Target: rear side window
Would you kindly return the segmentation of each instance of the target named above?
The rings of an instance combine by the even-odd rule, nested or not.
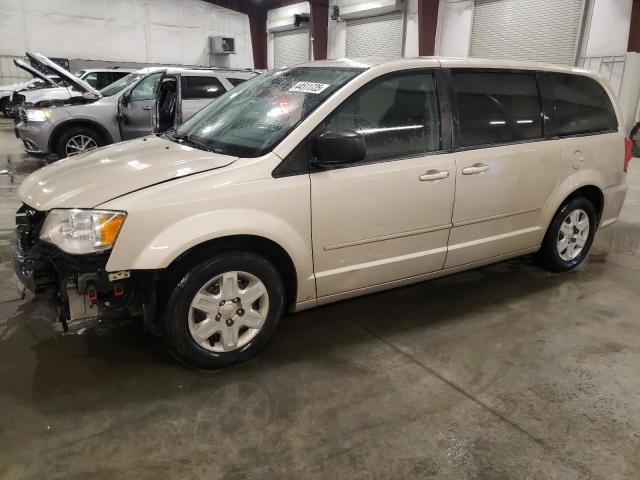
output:
[[[226,90],[220,81],[216,77],[196,76],[181,76],[182,88],[182,99],[193,99],[216,98],[226,92]]]
[[[535,74],[526,73],[459,71],[454,71],[452,75],[458,108],[460,136],[459,142],[461,146],[474,146],[518,141],[539,138],[543,136],[541,105]]]
[[[576,134],[593,133],[617,130],[618,125],[616,115],[608,95],[602,86],[595,80],[586,76],[552,73],[548,73],[547,77],[554,100],[556,118],[559,136]]]
[[[366,141],[366,161],[412,155],[438,150],[440,146],[440,124],[437,93],[433,75],[428,73],[413,73],[399,75],[374,82],[363,90],[355,93],[336,110],[326,126],[325,131],[343,132],[354,131],[363,135]]]
[[[248,79],[240,78],[235,78],[227,77],[227,79],[230,83],[232,85],[235,87],[246,81]]]

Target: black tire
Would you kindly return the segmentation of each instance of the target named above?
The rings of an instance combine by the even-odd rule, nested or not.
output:
[[[214,369],[232,365],[246,360],[253,356],[267,343],[274,333],[284,311],[284,301],[285,297],[284,284],[278,271],[269,261],[254,253],[242,251],[233,251],[218,254],[191,266],[185,273],[178,274],[171,282],[174,286],[167,302],[163,322],[164,330],[168,341],[174,353],[188,365],[203,369]],[[238,349],[224,352],[215,352],[201,346],[193,337],[189,328],[189,313],[192,301],[203,285],[217,276],[232,271],[248,273],[256,277],[264,284],[268,297],[268,310],[263,325],[255,337]]]
[[[565,201],[565,202],[556,213],[548,229],[543,242],[542,247],[538,254],[538,258],[543,267],[553,272],[564,272],[569,271],[577,267],[584,259],[587,256],[593,242],[597,226],[597,214],[593,205],[587,198],[580,196],[574,196]],[[587,239],[579,254],[574,258],[570,260],[566,260],[561,258],[557,243],[560,235],[560,230],[565,220],[570,214],[578,209],[583,210],[587,215],[589,222],[589,230]]]
[[[97,148],[104,145],[104,141],[98,132],[94,129],[90,127],[78,126],[67,129],[61,133],[55,144],[55,153],[59,159],[67,157],[66,148],[67,142],[74,137],[82,135],[83,136],[90,137],[95,143]]]
[[[8,118],[9,116],[6,111],[6,108],[9,102],[9,98],[7,97],[0,100],[0,112],[2,112],[3,116]]]
[[[632,141],[632,155],[636,157],[640,157],[640,122],[638,122],[632,129],[630,133],[630,138]]]

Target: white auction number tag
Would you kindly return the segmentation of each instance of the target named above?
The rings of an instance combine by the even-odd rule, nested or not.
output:
[[[320,93],[330,86],[329,84],[308,82],[298,82],[288,90],[292,92],[297,92],[318,94]]]

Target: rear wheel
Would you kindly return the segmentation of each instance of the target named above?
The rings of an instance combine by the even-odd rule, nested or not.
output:
[[[630,137],[632,141],[632,154],[636,157],[640,157],[640,122],[638,122],[633,128],[630,133]]]
[[[188,364],[199,368],[212,369],[226,366],[246,360],[256,354],[272,336],[283,313],[284,305],[284,287],[280,274],[272,264],[258,255],[248,252],[229,252],[216,255],[195,265],[184,274],[174,280],[175,286],[167,304],[165,319],[165,329],[169,341],[178,356]]]
[[[562,272],[574,269],[582,262],[589,252],[596,231],[597,213],[591,202],[583,196],[576,196],[567,200],[558,211],[554,217],[548,230],[539,253],[539,258],[544,267],[553,272]]]
[[[102,146],[103,142],[99,134],[93,129],[89,127],[73,127],[63,132],[56,144],[56,148],[55,152],[59,159],[83,153]]]

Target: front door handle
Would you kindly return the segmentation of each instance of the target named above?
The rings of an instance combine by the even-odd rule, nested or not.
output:
[[[153,108],[150,106],[146,106],[142,108],[144,109],[142,110],[149,111]]]
[[[470,175],[477,174],[485,172],[489,170],[489,166],[485,164],[477,163],[473,165],[462,169],[462,174],[465,175]]]
[[[424,174],[419,176],[419,181],[433,181],[443,179],[449,177],[450,173],[449,171],[433,170],[429,170]]]

